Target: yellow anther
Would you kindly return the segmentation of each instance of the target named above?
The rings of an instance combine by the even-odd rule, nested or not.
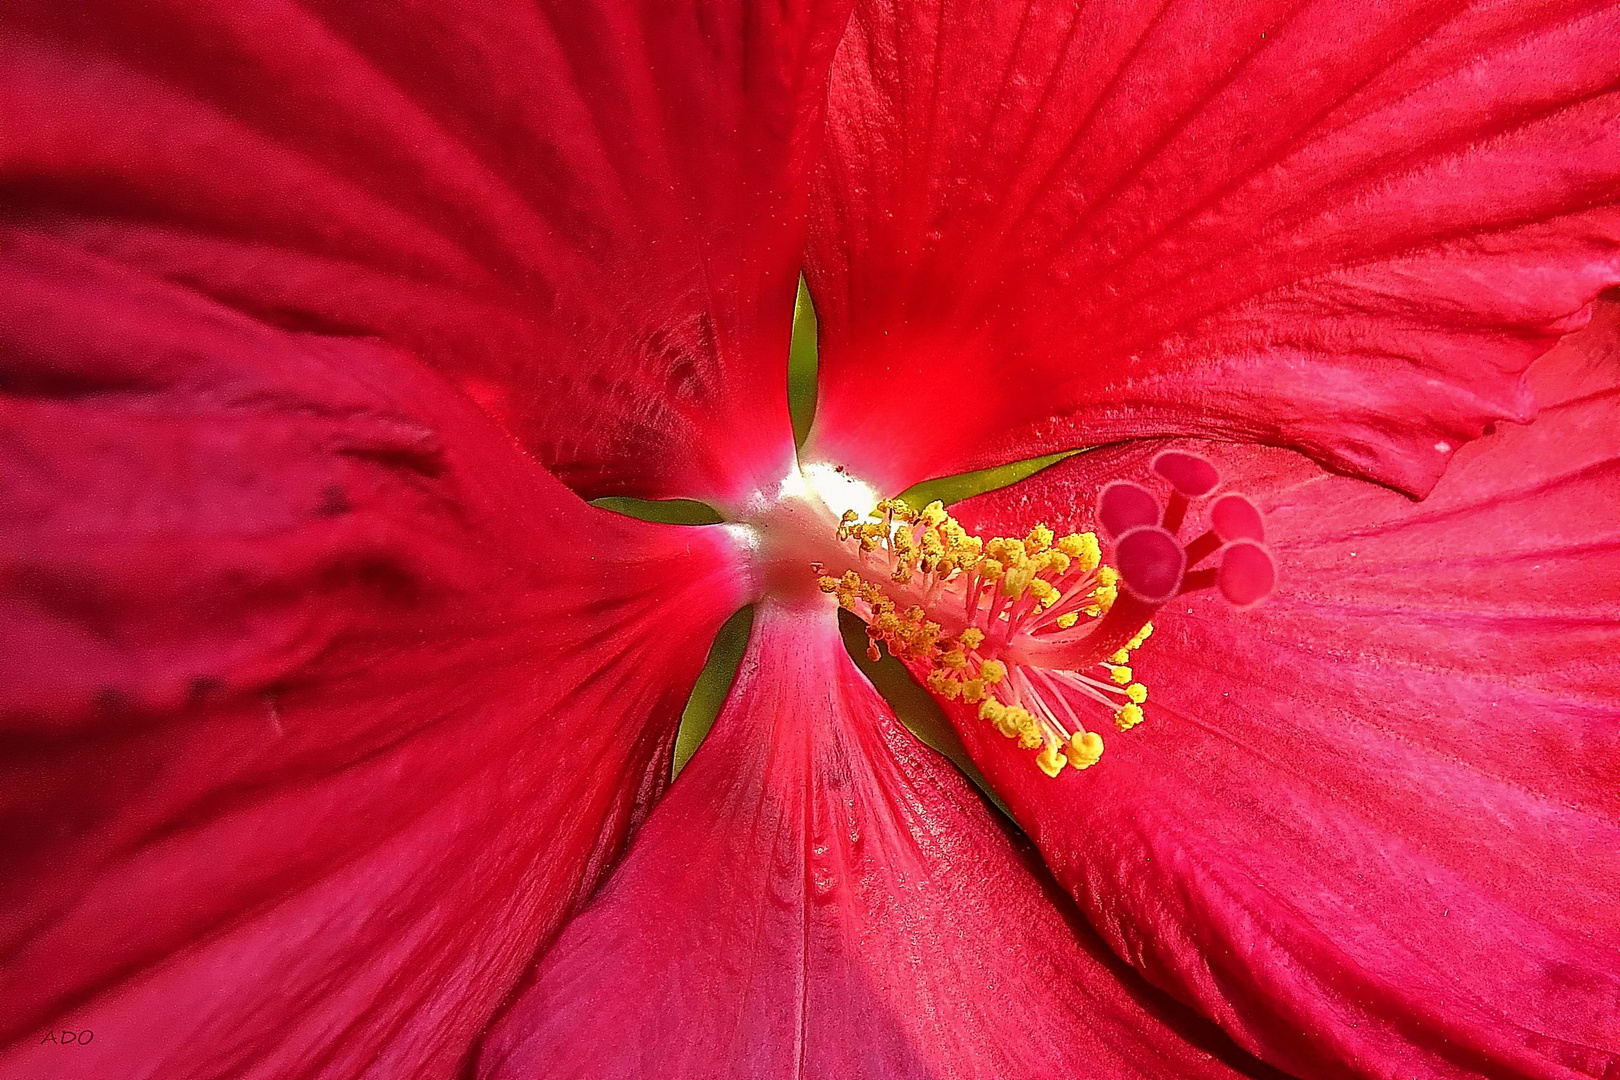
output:
[[[1023,538],[996,537],[987,541],[968,534],[936,500],[917,512],[896,500],[883,500],[864,522],[854,510],[840,516],[838,538],[882,559],[869,581],[865,570],[829,575],[823,563],[810,563],[818,588],[867,621],[867,655],[876,662],[884,652],[921,668],[928,689],[947,701],[962,701],[1034,756],[1043,773],[1056,777],[1067,767],[1086,768],[1100,760],[1103,748],[1101,736],[1081,730],[1071,737],[1065,733],[1081,724],[1071,711],[1062,720],[1040,696],[1017,706],[995,697],[1011,675],[1005,660],[984,658],[978,651],[990,640],[989,631],[973,625],[948,638],[936,616],[950,624],[961,618],[955,606],[966,599],[968,622],[990,620],[991,629],[1006,624],[1006,642],[989,651],[1018,646],[1014,639],[1020,633],[1040,635],[1042,626],[1077,627],[1082,613],[1098,617],[1116,602],[1122,582],[1116,569],[1102,566],[1095,534],[1070,534],[1058,540],[1046,525],[1037,525]],[[1116,725],[1124,732],[1142,721],[1147,689],[1133,680],[1129,654],[1152,634],[1146,624],[1103,664],[1127,701],[1112,712]],[[1025,616],[1064,604],[1065,583],[1090,585],[1091,594],[1052,619],[1042,618],[1025,631]]]
[[[1036,758],[1038,767],[1049,777],[1056,778],[1068,762],[1065,755],[1059,753],[1057,742],[1048,741]]]
[[[908,658],[927,659],[933,654],[941,629],[940,624],[930,621],[926,621],[912,627],[906,637],[905,650]]]
[[[954,700],[961,694],[962,684],[960,680],[954,678],[945,670],[937,668],[928,674],[927,682],[930,688],[943,696],[948,700]]]
[[[1073,735],[1064,751],[1067,759],[1072,766],[1078,769],[1084,769],[1096,764],[1102,755],[1104,747],[1101,737],[1094,732],[1080,732]]]
[[[1043,553],[1041,560],[1041,572],[1048,573],[1055,577],[1060,576],[1068,571],[1071,562],[1070,557],[1061,551],[1054,549]]]
[[[1080,570],[1087,573],[1100,565],[1101,555],[1100,546],[1094,533],[1088,533],[1070,534],[1062,538],[1057,545],[1059,550],[1078,561]]]
[[[1020,731],[1016,722],[1015,711],[993,698],[985,698],[979,707],[979,718],[989,720],[1003,736],[1016,739]]]
[[[1025,546],[1022,540],[1000,537],[989,540],[984,549],[987,555],[1002,562],[1010,567],[1023,564],[1027,558]]]

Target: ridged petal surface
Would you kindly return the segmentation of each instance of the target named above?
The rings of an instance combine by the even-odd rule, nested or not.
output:
[[[839,0],[779,3],[574,0],[283,0],[246,4],[222,0],[18,2],[0,11],[0,189],[4,215],[180,283],[288,330],[386,339],[444,372],[579,492],[736,501],[786,474],[792,451],[783,372],[805,233],[806,188],[832,49],[849,9]]]
[[[651,1077],[729,1080],[956,1078],[1231,1078],[1261,1068],[1203,1023],[1140,982],[1074,916],[1029,853],[951,766],[908,734],[846,654],[831,611],[762,606],[735,690],[706,742],[637,836],[623,865],[542,962],[535,980],[488,1041],[480,1075],[487,1080],[608,1080]]]
[[[1281,575],[1279,589],[1261,608],[1237,613],[1209,592],[1164,607],[1132,667],[1150,689],[1146,723],[1124,734],[1098,716],[1108,746],[1099,766],[1050,781],[982,721],[962,718],[967,747],[1105,938],[1151,980],[1215,1019],[1244,1047],[1299,1076],[1587,1078],[1620,1076],[1620,364],[1620,311],[1601,307],[1599,317],[1530,370],[1541,413],[1530,426],[1507,425],[1463,449],[1425,502],[1328,473],[1289,451],[1190,443],[1220,465],[1226,486],[1258,500]],[[961,508],[966,525],[1004,532],[1037,516],[1062,529],[1087,523],[1090,494],[1112,475],[1146,476],[1151,449],[1090,454]]]
[[[0,239],[0,854],[0,1075],[38,1080],[293,1080],[451,1076],[537,951],[600,878],[634,820],[665,783],[679,711],[717,625],[740,604],[745,578],[723,530],[644,524],[583,505],[450,385],[415,359],[376,343],[270,329],[194,293],[32,237]],[[93,1031],[87,1045],[42,1043],[46,1030]]]
[[[834,61],[827,149],[814,202],[809,278],[822,326],[822,383],[813,451],[890,493],[930,478],[1125,438],[1180,434],[1293,446],[1334,467],[1419,493],[1429,490],[1452,453],[1497,418],[1527,419],[1534,401],[1519,374],[1563,332],[1581,326],[1589,300],[1620,277],[1620,49],[1620,6],[1583,0],[1532,3],[1309,0],[1036,0],[1032,4],[862,0]]]

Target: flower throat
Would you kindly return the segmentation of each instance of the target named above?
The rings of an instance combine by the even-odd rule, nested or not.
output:
[[[1184,545],[1177,537],[1191,501],[1212,495],[1220,479],[1212,464],[1192,454],[1168,450],[1155,457],[1151,470],[1172,487],[1167,502],[1142,485],[1120,480],[1105,487],[1098,500],[1097,520],[1113,547],[1111,564],[1105,562],[1099,537],[1090,531],[1057,537],[1046,525],[1035,525],[1025,536],[984,538],[969,534],[936,500],[919,511],[893,499],[881,501],[867,516],[846,510],[836,528],[837,554],[811,564],[821,589],[866,623],[869,656],[875,660],[885,646],[940,697],[977,706],[977,716],[1027,751],[1048,777],[1098,764],[1105,747],[1101,735],[1088,729],[1074,703],[1126,732],[1144,720],[1148,688],[1134,678],[1130,657],[1153,634],[1152,613],[1179,595],[1214,587],[1240,608],[1262,601],[1276,582],[1259,512],[1243,495],[1223,494],[1209,506],[1209,529]]]

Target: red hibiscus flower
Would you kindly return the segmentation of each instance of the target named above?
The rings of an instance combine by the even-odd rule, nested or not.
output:
[[[0,14],[0,819],[1,1077],[1234,1077],[1620,1077],[1620,318],[1592,301],[1620,275],[1620,6],[1594,3],[1009,3],[477,2],[17,2]],[[906,732],[843,647],[839,603],[932,689],[1017,833],[954,766]],[[680,709],[720,624],[747,603],[757,612],[736,685],[701,751],[668,787]],[[801,266],[822,316],[819,411],[796,459],[782,369]],[[867,507],[927,479],[1083,447],[1059,466],[951,508]],[[727,523],[660,526],[586,504],[607,494],[708,501]]]

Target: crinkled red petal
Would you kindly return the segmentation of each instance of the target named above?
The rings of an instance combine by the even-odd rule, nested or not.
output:
[[[482,1078],[736,1080],[977,1077],[1229,1077],[1260,1066],[1138,980],[1046,888],[1038,866],[954,768],[908,735],[847,657],[831,611],[764,606],[729,703],[697,756],[636,837],[626,861],[542,961],[534,983],[491,1034],[480,1066]]]
[[[847,15],[847,2],[626,4],[597,0],[276,0],[268,3],[17,0],[0,17],[0,171],[9,213],[121,261],[189,284],[238,309],[290,330],[378,337],[411,352],[448,375],[578,491],[735,501],[786,472],[792,452],[783,367],[804,240],[807,179],[832,50]]]
[[[1531,426],[1510,425],[1464,449],[1426,502],[1323,472],[1289,451],[1204,446],[1226,478],[1260,502],[1281,576],[1276,594],[1253,612],[1236,612],[1212,594],[1185,597],[1163,608],[1132,667],[1151,690],[1146,724],[1109,737],[1099,766],[1051,782],[979,720],[961,720],[968,748],[1107,940],[1155,983],[1195,1005],[1256,1054],[1300,1076],[1590,1078],[1620,1075],[1620,508],[1620,311],[1601,308],[1598,323],[1531,369],[1542,411]],[[1028,528],[1025,515],[1044,505],[1057,528],[1083,524],[1069,515],[1126,457],[1098,453],[961,508],[964,524],[1001,530]]]
[[[540,947],[601,876],[637,816],[665,782],[679,711],[716,627],[741,601],[736,553],[722,530],[650,525],[589,508],[541,469],[438,374],[381,344],[272,330],[187,291],[33,239],[0,239],[0,493],[0,1001],[0,1076],[81,1080],[199,1077],[345,1078],[450,1075]],[[64,1028],[93,1035],[66,1048],[44,1036]]]
[[[826,159],[814,198],[809,277],[821,320],[822,380],[813,450],[890,492],[920,480],[1076,447],[1151,435],[1214,436],[1296,447],[1335,468],[1420,493],[1429,490],[1454,451],[1498,418],[1528,419],[1534,401],[1519,374],[1562,333],[1579,326],[1591,298],[1620,279],[1620,49],[1620,8],[1577,0],[1532,4],[1255,0],[1249,2],[957,4],[941,0],[861,0],[833,67]]]

